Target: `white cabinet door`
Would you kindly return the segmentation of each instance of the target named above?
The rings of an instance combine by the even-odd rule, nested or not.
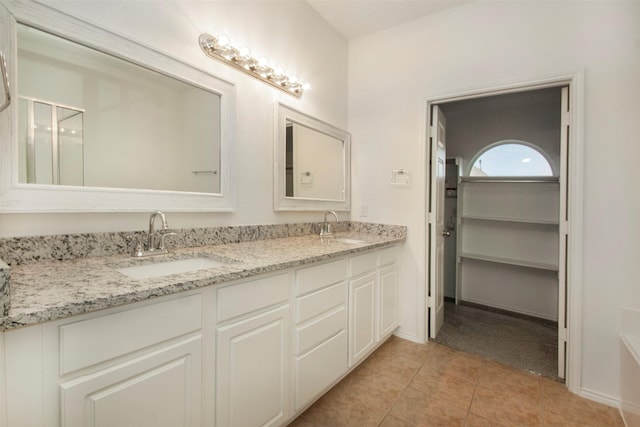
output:
[[[376,297],[377,275],[376,270],[356,279],[350,281],[349,288],[350,303],[349,324],[349,367],[353,366],[365,356],[375,347],[377,341],[376,324]]]
[[[391,334],[398,325],[399,307],[399,284],[397,267],[394,265],[385,268],[381,268],[379,272],[379,307],[378,311],[379,319],[379,339],[382,339]]]
[[[298,411],[306,405],[314,398],[324,391],[347,371],[347,334],[344,328],[339,333],[301,356],[295,358],[295,410]]]
[[[244,427],[275,425],[283,424],[289,415],[290,324],[289,305],[287,304],[217,328],[216,387],[216,426],[227,427],[235,426]]]
[[[201,337],[197,335],[180,342],[111,367],[60,384],[61,412],[61,425],[67,427],[83,426],[104,427],[116,426],[121,427],[158,427],[195,426],[200,425],[201,399]]]

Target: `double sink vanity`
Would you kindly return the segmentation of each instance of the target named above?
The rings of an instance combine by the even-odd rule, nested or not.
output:
[[[149,231],[0,238],[0,427],[29,426],[246,426],[283,425],[296,417],[390,336],[399,323],[399,246],[406,238],[406,227],[350,222],[306,223],[169,230],[163,213],[151,216]],[[250,150],[250,141],[236,144],[236,84],[34,0],[0,1],[0,60],[6,100],[0,111],[0,214],[54,214],[128,212],[228,213],[236,210],[236,150]],[[324,121],[277,102],[273,106],[273,146],[273,211],[350,211],[350,134]],[[114,102],[114,93],[136,93],[140,102]],[[57,84],[43,84],[41,69],[53,70]],[[266,184],[262,182],[250,191],[264,192]],[[154,228],[159,216],[162,221],[161,234]],[[92,95],[105,92],[107,101]]]
[[[397,326],[399,305],[398,246],[406,239],[405,227],[342,222],[331,235],[320,238],[318,224],[267,225],[172,231],[175,248],[166,254],[138,257],[130,255],[131,239],[124,233],[0,239],[0,256],[9,266],[11,310],[1,319],[5,388],[12,391],[2,398],[8,426],[152,425],[157,426],[204,425],[233,426],[283,425],[298,415],[388,338]]]

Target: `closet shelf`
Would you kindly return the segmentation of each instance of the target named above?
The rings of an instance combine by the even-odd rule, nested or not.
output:
[[[546,270],[555,271],[559,271],[558,265],[549,263],[531,261],[527,260],[521,260],[503,257],[500,257],[482,254],[460,253],[460,258],[479,260],[489,262],[525,267]]]
[[[460,217],[463,219],[467,219],[483,221],[509,222],[514,223],[522,223],[535,224],[555,226],[559,225],[559,220],[528,219],[530,218],[515,218],[497,217],[478,215],[472,215],[464,214]]]
[[[529,183],[559,183],[559,177],[548,177],[544,176],[528,177],[496,177],[462,176],[458,178],[460,183]]]

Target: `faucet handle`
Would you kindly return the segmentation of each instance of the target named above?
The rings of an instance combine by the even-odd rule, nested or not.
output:
[[[166,249],[165,244],[165,238],[168,236],[175,236],[178,234],[175,232],[170,232],[166,233],[161,233],[160,236],[160,241],[158,249],[160,250],[164,250]]]
[[[137,257],[138,257],[142,256],[144,252],[144,248],[142,243],[139,237],[137,236],[131,235],[127,235],[126,238],[129,242],[134,241],[135,245],[132,251],[132,256]]]

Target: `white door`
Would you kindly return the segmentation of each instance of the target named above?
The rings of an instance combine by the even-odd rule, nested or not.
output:
[[[568,333],[567,316],[567,265],[569,246],[568,248],[569,218],[568,193],[568,161],[570,120],[569,86],[562,88],[561,109],[561,156],[560,187],[560,203],[559,222],[560,226],[559,241],[558,304],[558,377],[565,378],[566,374],[566,364]]]
[[[430,189],[429,212],[429,295],[428,299],[429,317],[429,338],[435,338],[444,323],[444,259],[445,251],[444,242],[445,236],[451,234],[445,229],[444,210],[444,200],[446,169],[446,120],[444,115],[436,104],[431,111],[431,124],[429,132],[430,150]]]

